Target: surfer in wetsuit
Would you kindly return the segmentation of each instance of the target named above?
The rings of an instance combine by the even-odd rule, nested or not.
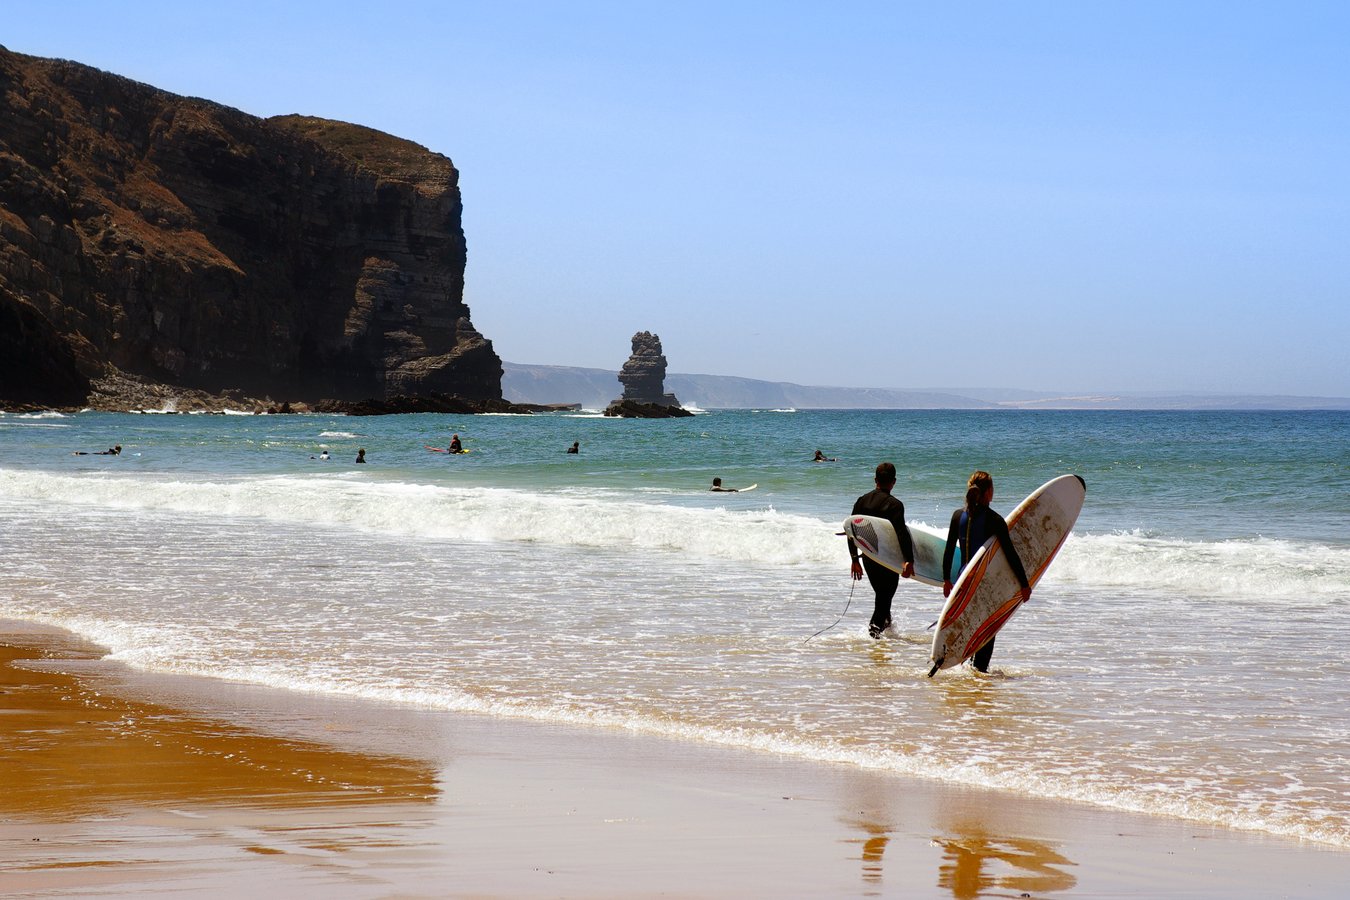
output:
[[[904,562],[900,574],[868,558],[861,557],[853,538],[848,538],[848,550],[851,557],[851,578],[861,580],[864,570],[875,593],[874,611],[869,624],[869,635],[877,640],[891,623],[891,603],[899,584],[899,579],[912,577],[914,555],[912,538],[905,522],[903,504],[891,495],[896,479],[896,469],[891,462],[882,462],[876,467],[875,476],[876,489],[859,497],[853,506],[851,515],[865,515],[883,518],[891,522],[898,537]]]
[[[457,433],[452,435],[452,439],[448,447],[448,453],[459,453],[463,452],[461,441],[459,436]]]
[[[949,528],[943,562],[943,596],[948,597],[953,587],[952,570],[954,551],[958,544],[961,551],[962,567],[990,536],[997,537],[1004,549],[1005,557],[1023,588],[1022,603],[1030,599],[1031,587],[1022,562],[1011,540],[1006,522],[1002,516],[990,508],[994,491],[992,476],[983,471],[975,471],[968,481],[965,506],[954,511]],[[995,642],[992,638],[972,656],[972,664],[979,672],[987,672]]]
[[[74,451],[74,455],[120,455],[122,449],[120,444],[119,444],[104,451]]]
[[[567,449],[566,453],[571,454],[579,454],[579,441],[574,441],[574,443]]]

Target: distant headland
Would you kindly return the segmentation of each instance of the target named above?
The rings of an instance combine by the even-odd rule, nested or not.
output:
[[[664,384],[688,406],[706,409],[919,409],[1244,410],[1350,410],[1350,398],[1208,393],[1053,393],[1000,388],[935,388],[924,390],[813,386],[729,376],[669,373]],[[578,402],[587,408],[603,409],[612,393],[616,371],[607,369],[525,364],[504,362],[503,397],[517,403]]]

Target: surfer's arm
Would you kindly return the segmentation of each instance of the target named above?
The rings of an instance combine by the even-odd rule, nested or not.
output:
[[[913,574],[913,564],[914,558],[913,541],[905,520],[903,504],[895,500],[888,511],[887,518],[891,522],[899,543],[903,562],[900,573],[902,578],[911,578]]]
[[[1023,601],[1029,600],[1032,590],[1022,562],[1018,553],[1012,542],[1005,520],[1000,516],[994,515],[991,523],[1005,551],[1005,555],[1015,575],[1023,587],[1024,593]]]
[[[863,572],[860,560],[860,555],[854,540],[848,536],[847,541],[848,550],[851,560],[850,575],[855,580],[860,580],[862,576]]]

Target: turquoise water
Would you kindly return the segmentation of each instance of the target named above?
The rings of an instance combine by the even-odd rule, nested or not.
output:
[[[729,486],[759,485],[754,501],[829,518],[864,488],[877,461],[895,461],[901,477],[896,491],[911,513],[945,523],[970,471],[980,467],[996,475],[1000,504],[1008,509],[1052,474],[1075,471],[1089,481],[1092,500],[1083,512],[1083,525],[1094,531],[1135,530],[1170,536],[1306,538],[1313,529],[1321,541],[1350,542],[1350,506],[1345,497],[1350,459],[1350,412],[1212,413],[1157,412],[815,411],[719,411],[688,419],[651,422],[581,415],[324,417],[84,414],[64,419],[0,419],[0,457],[7,467],[87,472],[147,472],[237,476],[314,474],[318,463],[309,458],[328,448],[330,469],[351,473],[357,447],[366,448],[371,478],[540,490],[583,488],[668,494],[667,502],[700,505],[707,498],[679,496],[706,488],[717,475]],[[107,457],[64,458],[73,448],[99,450],[120,442],[126,450],[112,470]],[[454,457],[426,452],[423,445],[446,446],[451,433],[459,433],[472,453]],[[837,459],[833,464],[809,464],[816,448]],[[575,439],[584,451],[575,457],[562,452]]]
[[[0,615],[49,622],[90,636],[132,666],[405,704],[638,731],[1300,837],[1350,848],[1350,664],[1350,413],[806,411],[717,411],[665,422],[608,420],[597,415],[380,417],[145,415],[0,416],[0,515],[8,556],[0,572]],[[1087,480],[1087,503],[1072,535],[1028,606],[1001,632],[989,677],[960,668],[928,680],[928,626],[941,604],[940,591],[907,582],[897,595],[895,632],[874,643],[864,634],[871,603],[864,584],[853,596],[839,526],[880,459],[893,460],[910,520],[943,526],[975,467],[995,474],[995,508],[1005,512],[1047,479],[1072,471]],[[471,454],[431,454],[457,431]],[[710,494],[712,477],[754,492]],[[120,457],[72,454],[122,444]],[[837,462],[810,463],[817,447]]]

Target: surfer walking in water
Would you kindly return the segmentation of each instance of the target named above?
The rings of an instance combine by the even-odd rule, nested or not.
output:
[[[975,552],[991,537],[997,537],[1004,550],[1007,561],[1023,588],[1022,603],[1030,599],[1031,587],[1022,562],[1011,540],[1005,519],[990,507],[994,493],[993,477],[985,471],[976,471],[969,477],[964,506],[954,511],[950,524],[943,561],[943,598],[949,596],[953,587],[952,565],[955,548],[959,545],[961,552],[962,568]],[[979,672],[987,672],[995,641],[993,637],[972,656],[972,664]]]
[[[862,558],[852,537],[848,538],[848,549],[851,559],[851,578],[861,580],[864,570],[875,593],[874,611],[869,624],[869,635],[877,640],[891,623],[891,605],[901,577],[908,578],[913,577],[913,541],[905,521],[903,503],[890,494],[896,482],[896,468],[891,462],[881,462],[875,470],[875,489],[859,497],[853,506],[851,515],[875,516],[890,521],[898,537],[904,561],[900,574],[868,558]]]

